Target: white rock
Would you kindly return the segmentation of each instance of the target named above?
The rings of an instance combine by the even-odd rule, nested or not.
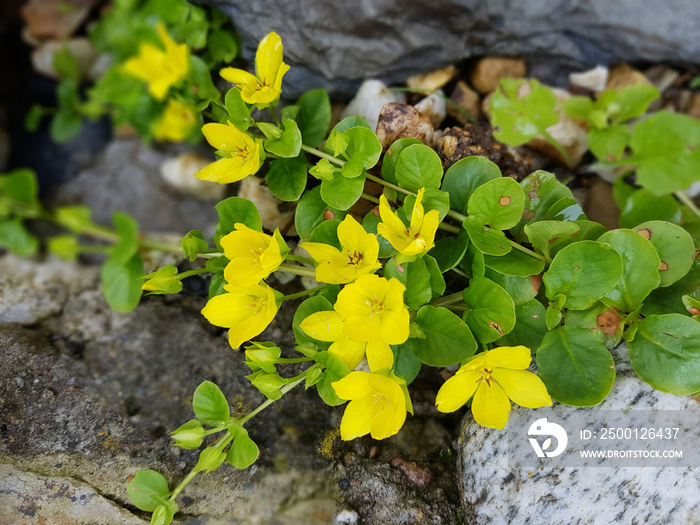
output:
[[[635,523],[641,519],[650,523],[700,523],[700,475],[698,468],[626,467],[572,467],[530,468],[513,466],[509,460],[507,431],[480,427],[468,413],[458,440],[459,456],[458,467],[461,472],[462,506],[471,513],[464,518],[466,523],[515,523],[524,524],[547,523]],[[575,428],[596,411],[620,410],[626,413],[654,410],[688,410],[689,414],[686,432],[694,433],[696,443],[699,436],[696,424],[698,405],[691,396],[679,397],[654,390],[635,375],[625,358],[626,348],[622,345],[613,352],[620,352],[616,359],[617,377],[611,393],[599,406],[580,409],[559,404],[552,408],[531,410],[517,408],[518,412],[527,411],[535,420],[538,410],[557,411],[556,422],[566,429],[571,418],[577,417],[576,425],[569,423],[569,428]],[[595,421],[605,418],[600,414]],[[522,447],[529,446],[526,440]]]
[[[352,525],[359,522],[359,516],[357,512],[353,510],[344,509],[337,513],[333,520],[333,525]]]
[[[87,77],[88,73],[98,57],[98,55],[91,43],[87,38],[80,37],[71,39],[67,41],[60,41],[52,40],[44,42],[34,49],[31,55],[31,61],[33,66],[36,71],[53,78],[60,78],[53,66],[54,54],[66,45],[77,61],[78,67],[83,77]]]
[[[447,115],[446,101],[442,91],[438,90],[421,100],[414,106],[420,113],[429,118],[431,123],[434,128],[438,128]]]
[[[160,166],[160,172],[162,177],[168,184],[182,192],[190,194],[202,200],[209,201],[218,201],[223,199],[226,190],[226,186],[198,179],[193,174],[208,165],[211,161],[199,155],[192,153],[183,153],[175,157],[164,162]]]
[[[341,114],[341,119],[351,116],[360,116],[365,118],[372,130],[376,130],[377,123],[380,111],[385,104],[393,102],[398,103],[405,103],[406,99],[404,93],[390,91],[385,84],[378,80],[366,80],[362,85],[355,96]]]
[[[569,81],[571,85],[588,89],[595,92],[602,92],[605,88],[607,83],[609,70],[604,66],[599,65],[594,68],[580,73],[571,73],[569,76]]]
[[[691,187],[684,191],[685,194],[692,198],[696,198],[700,193],[700,181],[699,181],[692,184]]]
[[[241,181],[241,186],[238,193],[239,196],[251,200],[256,206],[260,214],[263,227],[268,230],[273,230],[278,227],[283,233],[285,229],[292,220],[293,214],[293,208],[282,211],[282,208],[286,206],[283,202],[276,198],[268,188],[263,185],[264,180],[254,176],[249,176]],[[297,235],[293,225],[286,231],[286,235]]]

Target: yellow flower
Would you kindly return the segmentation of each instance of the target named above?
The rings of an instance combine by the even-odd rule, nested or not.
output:
[[[188,105],[173,99],[169,99],[164,112],[154,130],[154,139],[161,141],[179,142],[188,138],[191,134],[197,122],[197,118],[193,109]]]
[[[261,41],[257,49],[255,63],[256,75],[240,69],[230,68],[225,68],[220,71],[220,75],[225,79],[235,84],[240,90],[242,99],[248,104],[267,105],[275,101],[281,93],[282,78],[289,69],[288,65],[283,62],[283,47],[280,37],[272,31]]]
[[[230,152],[231,157],[222,158],[205,167],[194,174],[197,178],[222,184],[236,182],[258,171],[260,167],[260,144],[247,134],[234,126],[229,121],[228,125],[213,123],[204,124],[202,131],[210,145],[219,150]]]
[[[385,196],[381,195],[379,208],[382,221],[378,224],[377,228],[380,235],[390,242],[392,246],[402,254],[406,256],[418,255],[431,249],[434,245],[434,236],[440,221],[438,210],[432,210],[425,214],[421,203],[424,193],[424,187],[418,191],[411,215],[410,224],[408,229],[396,213],[392,211]]]
[[[384,368],[390,368],[393,364],[393,353],[389,345],[382,340],[366,341],[352,341],[346,337],[344,329],[344,319],[338,312],[330,310],[317,312],[306,317],[299,325],[304,332],[318,340],[333,343],[327,351],[342,360],[351,370],[357,367],[366,353],[368,363],[371,370],[378,370]]]
[[[165,48],[164,50],[149,43],[142,43],[138,55],[126,61],[123,66],[124,71],[147,82],[150,93],[158,100],[163,100],[171,86],[176,84],[186,76],[190,67],[189,50],[187,44],[178,44],[170,38],[164,25],[159,22],[157,29],[159,37]]]
[[[278,310],[278,306],[274,290],[265,284],[244,288],[239,288],[228,284],[223,287],[228,293],[221,294],[210,299],[202,310],[202,315],[214,325],[229,328],[229,341],[232,348],[236,349],[244,342],[260,334],[270,323],[274,318]]]
[[[340,399],[350,400],[341,420],[340,431],[342,440],[351,440],[369,433],[375,439],[385,439],[397,433],[402,426],[406,418],[406,411],[413,413],[412,405],[403,381],[391,373],[385,374],[372,372],[353,371],[342,379],[331,384]]]
[[[359,277],[355,282],[344,287],[339,293],[334,308],[344,319],[343,331],[346,337],[351,341],[381,341],[389,345],[405,343],[409,334],[409,315],[408,310],[403,301],[405,286],[395,278],[389,280],[371,274]]]
[[[320,282],[335,284],[349,283],[361,276],[375,271],[382,266],[377,259],[379,251],[379,244],[375,235],[367,232],[352,216],[347,215],[338,227],[337,234],[343,251],[325,243],[307,242],[302,243],[301,247],[307,250],[318,264],[315,273],[316,280]]]
[[[221,238],[220,242],[226,256],[230,261],[224,269],[224,277],[229,285],[237,287],[248,287],[256,285],[262,280],[278,269],[283,260],[279,244],[276,238],[249,228],[245,224],[235,223],[235,230]]]
[[[471,407],[475,421],[483,426],[502,429],[507,423],[511,407],[511,400],[517,404],[529,408],[536,408],[544,406],[551,406],[552,402],[544,384],[538,376],[531,372],[524,370],[530,365],[531,359],[530,350],[522,345],[514,347],[501,347],[479,354],[459,369],[455,375],[446,381],[437,393],[436,404],[439,412],[451,412],[458,409],[474,396]]]

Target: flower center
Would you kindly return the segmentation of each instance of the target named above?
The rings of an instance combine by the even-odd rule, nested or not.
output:
[[[244,148],[236,148],[232,151],[232,155],[237,157],[241,157],[244,161],[248,158],[249,154],[247,146],[242,147]]]
[[[257,315],[265,308],[266,304],[266,300],[262,298],[256,297],[252,297],[248,307],[254,309],[253,315]]]
[[[259,247],[256,249],[251,249],[251,256],[254,262],[259,262],[260,258],[264,252],[264,248],[263,247]]]
[[[384,301],[382,300],[380,301],[375,295],[374,301],[367,301],[366,303],[370,308],[370,317],[371,317],[384,311]]]
[[[349,260],[347,264],[352,265],[359,266],[364,257],[364,255],[356,250],[352,253],[348,252],[347,255]]]
[[[477,383],[482,382],[486,383],[489,387],[491,386],[491,382],[494,381],[494,380],[491,375],[493,371],[492,369],[485,368],[483,369],[478,371],[480,375],[480,376],[476,381]]]

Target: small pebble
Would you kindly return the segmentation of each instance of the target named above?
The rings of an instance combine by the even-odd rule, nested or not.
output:
[[[520,58],[492,57],[485,57],[477,63],[471,75],[471,83],[480,93],[485,94],[494,91],[503,77],[519,78],[523,78],[526,72],[526,68],[524,60]]]
[[[429,92],[442,88],[446,84],[453,78],[456,72],[456,67],[453,65],[427,73],[419,75],[414,75],[407,78],[406,83],[408,87],[416,89],[423,89]]]
[[[341,114],[341,119],[351,116],[359,116],[365,118],[371,129],[376,130],[380,112],[383,106],[388,103],[405,103],[406,99],[404,93],[390,91],[385,84],[378,80],[366,80],[362,85],[355,96]]]
[[[333,522],[334,525],[351,525],[357,523],[359,519],[359,515],[355,510],[344,509],[339,512],[335,515]]]
[[[607,67],[599,65],[594,68],[583,72],[575,73],[571,73],[569,76],[569,81],[571,85],[583,88],[588,89],[594,92],[602,92],[605,88],[607,83],[609,71]]]

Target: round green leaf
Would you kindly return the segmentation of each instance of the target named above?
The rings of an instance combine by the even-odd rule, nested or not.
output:
[[[628,346],[631,365],[640,378],[657,390],[678,395],[697,394],[700,390],[700,323],[690,317],[680,314],[651,315],[640,322],[633,339],[628,342]]]
[[[359,200],[364,189],[365,177],[347,178],[343,176],[336,175],[332,180],[322,180],[320,194],[324,202],[330,206],[342,210],[347,210]]]
[[[259,455],[259,449],[255,442],[250,438],[247,431],[241,427],[235,427],[234,434],[234,441],[231,446],[226,457],[228,463],[237,468],[242,469],[246,468],[253,464],[257,459]]]
[[[619,224],[624,228],[632,228],[641,223],[653,220],[669,221],[678,224],[680,223],[681,215],[680,208],[675,198],[670,194],[663,195],[659,196],[655,195],[645,188],[641,188],[630,195],[626,200],[624,205],[621,209]]]
[[[537,278],[529,276],[511,276],[500,273],[487,266],[485,270],[484,276],[491,280],[503,288],[510,296],[516,306],[527,302],[535,298],[542,282]]]
[[[289,158],[293,158],[299,155],[302,142],[302,136],[297,124],[294,120],[286,119],[283,123],[281,138],[272,138],[264,142],[265,150],[280,157]]]
[[[299,200],[306,186],[308,164],[304,155],[302,154],[294,158],[278,159],[271,162],[269,170],[266,175],[265,179],[270,190],[276,197],[283,201],[292,202]]]
[[[649,221],[634,227],[635,231],[650,241],[658,254],[660,261],[659,274],[661,287],[669,286],[685,276],[692,267],[695,250],[693,240],[689,233],[679,226],[668,222],[660,221]]]
[[[430,283],[430,274],[423,259],[421,258],[412,262],[397,264],[395,258],[388,261],[384,268],[384,277],[388,279],[395,278],[401,282],[406,288],[404,295],[404,299],[405,303],[410,309],[414,310],[427,303],[432,299],[432,293]]]
[[[585,240],[596,240],[604,233],[608,231],[606,227],[596,222],[587,220],[577,220],[579,219],[571,221],[571,223],[576,225],[579,229],[577,233],[571,236],[564,238],[561,242],[557,242],[550,246],[550,256],[553,257],[562,249],[570,244],[571,244]]]
[[[347,117],[334,126],[333,131],[341,133],[355,127],[362,127],[367,129],[371,131],[370,127],[366,120],[362,117],[356,116]]]
[[[411,191],[416,192],[422,188],[440,188],[440,185],[443,173],[441,160],[435,151],[431,148],[421,143],[408,146],[401,151],[395,166],[394,174],[397,181],[400,186]]]
[[[409,384],[416,378],[421,368],[422,364],[413,351],[411,341],[409,340],[402,344],[393,347],[394,355],[394,364],[393,369],[394,373],[402,378]]]
[[[194,412],[200,422],[211,427],[221,427],[228,423],[230,416],[230,408],[226,398],[217,385],[209,381],[204,381],[199,385],[195,391],[192,402]]]
[[[556,295],[563,293],[566,297],[565,306],[569,309],[587,309],[613,289],[622,275],[623,267],[621,257],[611,246],[595,241],[582,241],[570,245],[561,250],[555,257],[549,269],[543,274],[543,281],[547,298],[553,300]]]
[[[340,242],[338,238],[337,229],[341,222],[337,219],[330,219],[332,220],[327,220],[318,225],[313,231],[309,240],[312,242],[328,244],[340,250],[341,246]]]
[[[516,322],[512,331],[502,337],[499,341],[500,345],[512,346],[523,345],[531,349],[536,349],[540,344],[544,336],[548,331],[546,323],[546,311],[543,305],[538,301],[533,299],[523,304],[515,306]]]
[[[686,295],[700,301],[700,258],[696,258],[690,271],[680,280],[667,287],[657,289],[652,291],[645,301],[642,313],[646,316],[655,314],[676,313],[687,314],[687,310],[681,298]]]
[[[434,248],[431,249],[429,253],[437,262],[441,271],[445,272],[455,267],[461,261],[465,254],[468,247],[469,237],[465,229],[460,230],[456,237],[451,236],[436,240]]]
[[[618,229],[604,233],[597,241],[608,244],[620,255],[623,265],[622,275],[615,287],[602,298],[602,302],[609,306],[615,307],[626,312],[630,312],[636,309],[653,289],[657,287],[660,281],[658,269],[660,261],[656,251],[651,243],[635,231],[627,229]]]
[[[374,233],[377,237],[379,244],[379,251],[378,258],[386,258],[393,257],[397,252],[390,242],[380,235],[377,234],[377,226],[381,221],[381,216],[375,215],[373,211],[369,211],[364,217],[362,223],[363,228],[369,233]]]
[[[415,321],[422,331],[423,338],[410,338],[411,348],[420,361],[430,366],[443,367],[459,363],[473,355],[477,348],[477,344],[468,326],[456,315],[445,308],[437,308],[426,304],[418,310]]]
[[[360,126],[356,126],[348,129],[344,132],[349,142],[347,147],[345,153],[349,158],[357,162],[365,169],[369,169],[376,165],[381,155],[382,149],[381,143],[374,132],[367,128]]]
[[[119,312],[127,312],[133,310],[139,303],[142,293],[141,287],[143,283],[142,278],[144,274],[143,260],[139,254],[135,253],[125,262],[121,262],[110,257],[101,267],[101,281],[104,296],[111,308]]]
[[[484,344],[496,341],[512,330],[515,325],[516,319],[513,299],[502,287],[485,277],[473,277],[469,283],[469,287],[463,291],[464,302],[472,309],[467,312],[465,320],[480,343]]]
[[[296,105],[300,107],[295,118],[302,134],[303,143],[314,148],[321,143],[325,137],[329,127],[331,118],[331,111],[329,98],[327,93],[323,88],[318,88],[307,91],[297,100]]]
[[[539,374],[552,398],[564,404],[574,406],[591,406],[599,404],[610,392],[615,378],[615,369],[612,356],[600,340],[588,329],[570,326],[562,326],[546,334],[537,350],[536,362]]]
[[[621,316],[621,312],[601,302],[596,302],[591,308],[584,310],[572,310],[568,312],[565,319],[565,325],[570,326],[577,326],[588,330],[595,334],[605,345],[609,349],[614,348],[620,341],[622,337],[625,325]]]
[[[551,262],[550,249],[557,244],[577,235],[579,231],[579,226],[572,222],[552,221],[540,221],[535,223],[525,225],[524,232],[534,249],[539,253],[545,256],[546,259]]]
[[[508,177],[502,177],[486,182],[475,189],[469,200],[467,210],[469,216],[480,216],[484,223],[498,230],[504,230],[517,225],[523,214],[525,197],[522,189],[516,181]]]
[[[230,197],[216,204],[215,208],[217,212],[219,220],[216,228],[215,239],[219,239],[223,236],[235,230],[235,223],[242,223],[250,228],[258,231],[262,231],[262,224],[259,212],[256,206],[250,200],[239,197]]]
[[[5,247],[17,255],[26,256],[32,255],[36,253],[39,247],[39,240],[27,230],[21,218],[16,217],[9,220],[0,222],[0,247]]]
[[[483,156],[469,156],[461,159],[452,165],[445,173],[441,189],[449,193],[450,203],[451,208],[456,211],[463,214],[467,214],[467,206],[470,198],[475,189],[488,181],[501,178],[501,172],[498,166]]]
[[[127,494],[132,503],[141,510],[148,512],[153,512],[159,503],[151,497],[154,496],[162,498],[168,498],[170,494],[169,488],[166,480],[161,474],[153,470],[139,470],[126,484]]]
[[[463,223],[463,227],[467,232],[471,241],[473,246],[481,252],[485,254],[496,256],[501,256],[509,253],[512,248],[508,240],[503,232],[497,229],[492,229],[485,226],[482,217],[478,216],[468,216]]]
[[[504,275],[526,277],[539,274],[543,271],[545,264],[541,259],[537,259],[529,255],[518,250],[511,250],[508,254],[501,256],[484,255],[484,261],[486,266]]]
[[[305,192],[298,204],[295,216],[295,227],[300,237],[304,240],[310,240],[314,228],[326,220],[335,219],[343,219],[346,213],[325,203],[321,196],[321,187],[319,186]]]
[[[404,137],[393,142],[384,155],[382,162],[382,178],[391,183],[396,184],[397,182],[395,175],[395,166],[401,152],[409,146],[416,144],[421,144],[421,141],[415,138],[409,137]]]

